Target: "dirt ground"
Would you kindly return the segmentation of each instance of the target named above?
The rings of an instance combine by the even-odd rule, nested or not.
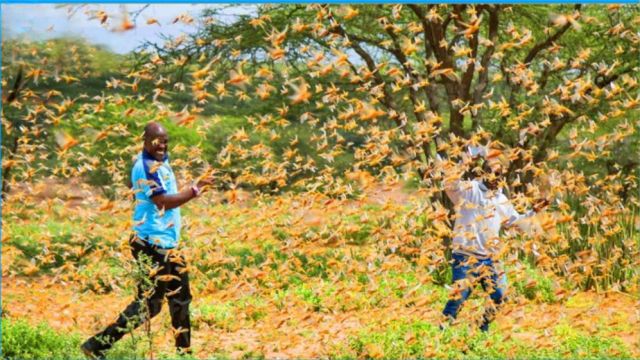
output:
[[[441,305],[426,298],[409,307],[401,303],[373,310],[344,312],[331,314],[320,313],[294,306],[280,311],[274,309],[252,327],[229,330],[203,324],[193,331],[193,347],[198,357],[204,358],[214,353],[223,353],[235,358],[241,357],[248,352],[261,353],[267,358],[310,358],[327,356],[374,319],[410,318],[437,322]],[[2,294],[5,316],[25,319],[35,324],[43,320],[55,329],[64,332],[74,332],[89,336],[105,327],[133,299],[130,295],[115,293],[103,295],[91,293],[82,293],[72,285],[52,283],[50,277],[30,278],[4,278],[2,285]],[[496,319],[497,328],[510,331],[512,337],[526,341],[536,342],[542,346],[554,346],[545,339],[545,331],[563,321],[571,323],[574,328],[593,334],[599,333],[598,323],[593,319],[596,313],[604,324],[611,326],[621,323],[627,323],[630,330],[615,332],[621,340],[640,357],[640,302],[625,294],[614,292],[603,294],[589,292],[578,294],[570,304],[558,304],[532,303],[525,307],[514,304],[507,304]],[[157,349],[169,352],[172,345],[168,312],[166,309],[152,321],[152,331],[157,334],[153,340]],[[226,294],[210,294],[205,297],[194,293],[194,306],[215,298]]]
[[[326,357],[340,353],[348,345],[349,339],[373,324],[379,329],[384,327],[387,319],[411,319],[437,324],[443,304],[436,297],[422,296],[386,304],[372,309],[318,312],[301,303],[289,303],[282,307],[268,306],[265,315],[256,321],[238,321],[242,325],[228,328],[202,322],[194,313],[193,347],[198,357],[205,358],[214,354],[224,354],[233,358],[240,358],[248,353],[262,354],[267,358],[307,358]],[[496,320],[496,328],[510,337],[545,347],[554,347],[553,339],[548,336],[548,330],[561,323],[569,323],[575,329],[594,335],[613,335],[623,341],[636,357],[640,357],[640,302],[630,295],[617,292],[599,293],[581,292],[571,295],[572,301],[553,304],[530,302],[525,304],[507,303],[501,310]],[[83,291],[77,283],[66,283],[48,276],[25,277],[21,276],[4,276],[2,280],[2,299],[3,317],[25,319],[35,325],[44,321],[58,331],[74,333],[87,337],[104,329],[134,297],[118,290],[106,295]],[[45,183],[29,189],[18,188],[14,191],[27,191],[43,202],[59,198],[69,206],[85,206],[95,192],[90,189],[72,184]],[[400,183],[392,186],[378,185],[370,187],[362,200],[339,203],[334,206],[348,207],[357,213],[359,207],[369,204],[381,205],[386,203],[405,204],[418,194],[408,194]],[[201,307],[209,302],[223,303],[230,298],[252,293],[251,284],[245,282],[221,292],[209,291],[199,293],[195,290],[192,309]],[[171,353],[173,344],[167,307],[151,322],[155,348],[159,351]],[[294,214],[306,226],[321,225],[325,219],[329,200],[323,208],[300,205]],[[234,315],[239,319],[250,318],[252,309],[249,307]],[[244,192],[237,197],[240,206],[252,198]],[[10,258],[3,248],[3,263]],[[224,194],[213,194],[218,198],[224,198]]]

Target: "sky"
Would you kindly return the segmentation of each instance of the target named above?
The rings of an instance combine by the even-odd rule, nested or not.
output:
[[[142,12],[136,21],[135,26],[132,30],[124,32],[110,31],[122,21],[123,10],[119,4],[71,4],[76,8],[83,6],[70,15],[70,8],[62,4],[2,4],[2,38],[21,36],[29,40],[39,40],[65,36],[83,37],[91,43],[104,45],[113,51],[121,54],[129,52],[146,40],[162,44],[161,33],[174,36],[195,31],[195,26],[187,26],[181,22],[172,25],[173,20],[178,16],[185,13],[196,19],[203,9],[209,7],[224,6],[213,4],[152,4]],[[224,10],[223,18],[231,19],[238,14],[246,14],[251,13],[252,9],[250,5],[239,5]],[[110,16],[106,26],[101,25],[98,19],[90,19],[91,13],[95,14],[98,10],[103,10]],[[126,4],[125,8],[127,12],[133,12],[142,8],[145,4]],[[146,24],[149,18],[157,19],[160,24]]]

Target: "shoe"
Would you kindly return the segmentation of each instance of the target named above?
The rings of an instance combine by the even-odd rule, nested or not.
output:
[[[179,347],[176,349],[176,353],[179,358],[189,358],[193,357],[193,353],[191,349],[192,348],[183,348]]]
[[[450,324],[443,322],[442,322],[438,324],[438,327],[440,331],[445,331],[445,329],[449,327]]]
[[[443,331],[451,326],[455,320],[452,316],[448,315],[444,315],[441,319],[438,325],[440,331]]]
[[[93,360],[100,360],[107,359],[105,355],[104,350],[100,349],[97,342],[94,338],[90,338],[81,345],[81,350],[86,357]]]
[[[485,322],[481,324],[479,328],[482,332],[487,333],[489,330],[489,323],[487,322]]]

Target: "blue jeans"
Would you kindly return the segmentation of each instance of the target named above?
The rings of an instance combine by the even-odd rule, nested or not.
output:
[[[472,285],[475,279],[479,279],[484,290],[490,292],[490,297],[496,305],[502,304],[504,296],[504,290],[499,287],[499,281],[498,274],[495,269],[492,259],[479,259],[472,265],[466,264],[470,257],[465,255],[456,253],[452,254],[453,260],[452,268],[453,272],[453,282],[455,287],[457,282],[466,278],[468,274],[472,277]],[[467,287],[461,290],[458,298],[450,299],[443,310],[443,314],[452,318],[456,318],[459,310],[464,301],[471,295],[471,288]],[[489,324],[495,315],[495,309],[491,307],[485,311],[482,324],[479,328],[483,331],[487,331]]]

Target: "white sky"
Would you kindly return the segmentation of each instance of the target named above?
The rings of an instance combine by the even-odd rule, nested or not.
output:
[[[105,45],[113,51],[119,53],[125,53],[130,51],[146,40],[154,42],[161,42],[160,33],[176,36],[182,33],[188,33],[195,30],[195,26],[187,26],[180,22],[172,25],[172,21],[179,15],[186,13],[196,19],[202,10],[207,7],[224,6],[213,4],[151,4],[137,19],[135,28],[125,32],[114,32],[109,30],[118,25],[123,12],[119,4],[89,4],[79,10],[69,18],[68,8],[61,4],[2,4],[2,38],[19,36],[32,40],[48,39],[68,35],[83,37],[92,43]],[[112,17],[108,26],[102,26],[97,19],[90,20],[87,11],[94,11],[102,9]],[[246,14],[252,12],[252,5],[238,5],[224,11],[228,14]],[[126,4],[126,10],[130,12],[142,8],[145,4]],[[147,25],[147,18],[156,18],[161,25],[154,24]],[[72,4],[77,7],[82,4]]]

